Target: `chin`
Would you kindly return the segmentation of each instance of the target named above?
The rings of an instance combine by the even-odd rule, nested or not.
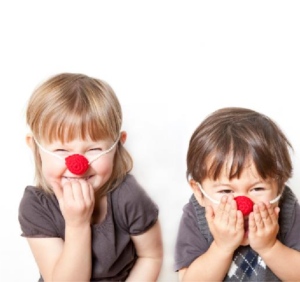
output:
[[[248,246],[249,245],[249,241],[248,240],[246,241],[242,241],[241,246]]]
[[[249,244],[248,232],[247,232],[244,237],[240,245],[243,246],[248,246]]]

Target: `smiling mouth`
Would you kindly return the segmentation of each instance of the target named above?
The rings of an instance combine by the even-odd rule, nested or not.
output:
[[[63,178],[69,181],[86,180],[85,181],[89,180],[92,176],[82,177],[69,177],[63,176]]]

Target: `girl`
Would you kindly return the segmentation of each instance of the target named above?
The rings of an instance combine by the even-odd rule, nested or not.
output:
[[[292,167],[289,151],[290,143],[275,123],[265,116],[252,110],[240,108],[225,108],[215,112],[202,122],[191,137],[187,159],[187,172],[193,195],[188,203],[184,208],[177,239],[175,262],[175,270],[179,272],[180,281],[300,281],[300,239],[299,235],[300,225],[300,206],[295,196],[289,187],[285,186],[285,182],[291,177]]]
[[[26,237],[41,274],[40,281],[156,281],[160,271],[162,259],[162,244],[158,216],[158,209],[130,173],[132,166],[131,157],[123,146],[126,140],[126,133],[121,131],[122,117],[121,108],[117,98],[110,86],[102,81],[80,74],[66,74],[56,75],[38,87],[29,100],[27,111],[27,122],[31,130],[26,139],[33,153],[36,167],[36,186],[27,186],[19,210],[19,219],[22,230],[22,236]]]

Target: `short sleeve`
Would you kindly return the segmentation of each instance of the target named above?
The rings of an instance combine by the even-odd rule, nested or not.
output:
[[[295,211],[293,219],[293,223],[290,231],[286,236],[284,244],[288,247],[298,251],[300,251],[300,208],[298,201],[295,204]]]
[[[187,267],[197,258],[207,251],[209,247],[208,243],[201,233],[198,227],[197,222],[196,215],[193,207],[191,202],[190,202],[184,206],[183,210],[183,214],[180,222],[175,249],[175,259],[174,270],[177,271],[183,268]]]
[[[64,223],[60,217],[62,217],[59,210],[59,206],[55,202],[54,196],[46,195],[44,191],[35,187],[29,186],[25,189],[23,197],[20,203],[19,210],[19,221],[21,228],[22,232],[21,236],[25,237],[34,238],[57,237],[61,237],[61,230],[63,227]]]
[[[139,235],[147,231],[151,227],[155,224],[158,218],[158,207],[150,198],[141,186],[140,186],[132,175],[127,175],[124,181],[118,189],[117,193],[114,198],[116,208],[117,212],[117,219],[122,229],[129,233],[131,235]]]

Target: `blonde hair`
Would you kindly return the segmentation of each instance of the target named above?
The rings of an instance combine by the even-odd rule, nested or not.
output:
[[[85,139],[89,138],[94,141],[109,138],[113,140],[117,140],[121,131],[122,121],[122,111],[118,100],[113,90],[108,84],[103,81],[81,74],[62,73],[51,78],[38,87],[32,95],[27,106],[26,119],[29,126],[36,140],[42,140],[48,144],[56,140],[63,142],[70,142],[76,138]],[[112,175],[105,185],[101,189],[101,194],[105,194],[117,187],[122,181],[126,174],[131,171],[133,165],[131,157],[120,141],[118,142],[114,158],[114,163]],[[51,188],[44,178],[42,172],[42,165],[38,147],[34,142],[33,147],[36,171],[35,176],[36,186],[41,188],[48,192],[52,192]]]

